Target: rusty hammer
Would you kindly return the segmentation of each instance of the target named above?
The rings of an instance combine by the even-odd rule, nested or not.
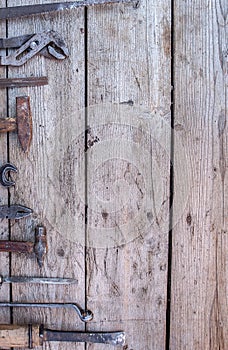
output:
[[[43,264],[44,258],[47,252],[46,228],[43,226],[37,226],[35,229],[35,243],[31,242],[27,242],[19,241],[21,242],[11,241],[0,241],[0,252],[22,253],[35,254],[39,267],[42,268]]]
[[[17,97],[16,100],[16,118],[0,118],[0,133],[3,133],[17,131],[18,135],[19,141],[24,152],[27,152],[29,148],[32,138],[32,117],[30,105],[30,98],[27,96],[23,96],[21,97]]]

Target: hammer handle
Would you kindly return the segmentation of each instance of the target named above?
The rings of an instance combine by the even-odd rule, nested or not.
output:
[[[9,132],[16,131],[17,129],[16,119],[14,118],[5,118],[7,119],[0,118],[0,133],[4,133]]]
[[[24,326],[12,325],[0,325],[0,348],[12,348],[16,347],[17,348],[34,348],[34,347],[42,345],[42,343],[39,335],[39,331],[40,327],[37,325],[28,325]]]
[[[5,241],[1,240],[0,243],[0,252],[4,252],[23,253],[29,253],[29,254],[33,253],[34,249],[34,243],[30,242],[21,242],[9,241]]]

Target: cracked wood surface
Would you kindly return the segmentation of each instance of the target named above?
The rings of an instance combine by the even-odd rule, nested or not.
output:
[[[1,115],[15,116],[17,96],[30,95],[33,116],[33,138],[31,147],[27,155],[21,151],[16,133],[9,134],[9,152],[6,135],[0,135],[1,164],[9,160],[17,166],[16,187],[10,190],[10,203],[18,203],[33,208],[34,212],[31,218],[11,222],[10,231],[6,220],[1,221],[1,239],[33,240],[35,225],[42,224],[46,225],[49,249],[44,268],[40,271],[34,257],[0,254],[1,274],[60,277],[76,277],[80,283],[75,287],[24,285],[3,285],[0,290],[0,300],[48,302],[76,302],[94,311],[94,320],[86,326],[87,330],[126,330],[127,344],[123,350],[166,350],[166,326],[169,208],[170,123],[171,85],[171,2],[143,0],[126,5],[100,6],[86,10],[78,9],[50,15],[44,15],[0,23],[0,36],[14,36],[52,29],[60,32],[70,49],[70,57],[63,61],[54,61],[38,56],[20,68],[0,68],[1,77],[13,78],[49,75],[49,86],[0,90]],[[217,350],[226,349],[228,341],[227,314],[227,125],[227,7],[226,0],[190,2],[175,0],[173,9],[174,43],[174,185],[173,228],[170,349],[200,349]],[[84,330],[85,326],[70,311],[17,309],[0,311],[0,323],[43,323],[50,328],[68,330]],[[78,349],[111,350],[112,346],[87,344],[47,343],[44,348],[53,350]],[[1,204],[8,204],[8,191],[0,187]],[[7,0],[8,6],[28,4],[26,0]],[[33,0],[28,3],[49,3],[51,0]],[[0,1],[0,7],[6,7],[6,1]],[[90,107],[85,110],[85,101]]]
[[[216,1],[212,3],[206,0],[201,0],[197,2],[188,1],[184,3],[180,1],[175,1],[175,56],[175,125],[176,135],[183,139],[183,151],[189,156],[186,166],[191,177],[188,196],[185,202],[182,218],[174,229],[173,236],[172,300],[171,317],[171,349],[191,349],[224,350],[228,348],[228,327],[227,323],[228,307],[228,275],[227,202],[227,156],[228,152],[227,112],[227,16],[228,12],[227,1]],[[179,206],[178,193],[176,193],[175,208]],[[174,146],[174,151],[178,157],[181,151]]]
[[[127,343],[124,349],[140,350],[165,349],[168,236],[170,127],[170,89],[171,85],[170,46],[170,4],[165,1],[154,1],[152,7],[150,1],[141,1],[139,7],[118,5],[110,9],[88,9],[88,104],[87,119],[87,184],[88,188],[87,257],[87,303],[96,311],[94,320],[88,325],[88,329],[126,330]],[[111,346],[89,345],[88,349],[111,349]]]

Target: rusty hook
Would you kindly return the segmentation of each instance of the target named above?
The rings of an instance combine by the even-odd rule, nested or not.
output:
[[[15,182],[7,179],[7,174],[9,171],[13,171],[13,172],[17,173],[17,168],[13,165],[9,163],[5,163],[0,169],[0,182],[2,186],[6,187],[10,187],[15,185]]]

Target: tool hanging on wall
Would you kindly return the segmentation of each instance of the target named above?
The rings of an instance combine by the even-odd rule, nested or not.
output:
[[[0,49],[9,49],[17,48],[17,50],[8,56],[0,56],[0,65],[20,66],[24,64],[38,53],[48,58],[62,60],[69,56],[69,52],[64,42],[58,33],[52,30],[36,34],[24,35],[16,37],[10,38],[4,38],[0,39]]]
[[[16,18],[45,13],[61,11],[69,9],[70,10],[80,7],[84,7],[98,5],[117,3],[132,3],[134,0],[77,0],[79,1],[67,2],[51,3],[43,4],[19,6],[3,8],[0,9],[0,19],[5,19]]]
[[[27,152],[31,143],[32,137],[32,117],[30,105],[30,98],[27,96],[23,96],[21,97],[17,97],[16,100],[16,118],[0,118],[0,133],[12,132],[17,131],[19,141],[24,152]]]
[[[0,78],[0,88],[11,88],[30,87],[41,86],[48,85],[48,77],[44,76],[45,77],[31,77],[13,78]]]
[[[44,258],[47,252],[47,245],[46,230],[44,226],[37,226],[35,230],[35,243],[31,242],[27,242],[19,241],[21,242],[12,241],[8,241],[0,240],[0,252],[22,253],[33,254],[35,254],[39,267],[42,268],[44,260]]]
[[[13,325],[0,325],[0,347],[9,348],[27,348],[32,349],[35,347],[42,346],[44,342],[50,341],[51,342],[55,341],[60,342],[83,342],[98,343],[107,344],[115,346],[124,346],[125,342],[125,332],[88,332],[66,331],[57,331],[45,329],[43,325],[29,325],[25,326]]]
[[[78,280],[77,279],[67,278],[61,278],[45,277],[41,277],[13,276],[5,277],[7,276],[0,276],[0,286],[3,284],[43,284],[50,285],[48,284],[57,285],[67,285],[78,284]]]
[[[5,205],[1,205],[0,208],[0,219],[8,219],[17,220],[28,217],[29,216],[33,213],[33,210],[24,206],[15,204],[17,205],[9,205],[11,206]],[[4,242],[5,241],[0,241],[0,242]]]
[[[0,302],[0,308],[3,307],[17,307],[22,308],[20,307],[43,308],[50,308],[50,309],[54,308],[58,308],[73,309],[77,314],[82,322],[88,322],[92,320],[93,318],[93,313],[89,310],[85,310],[81,308],[78,304],[74,303],[4,303]]]
[[[17,169],[14,165],[10,163],[7,163],[2,166],[1,165],[0,172],[0,181],[1,185],[8,188],[8,187],[15,186],[15,182],[11,180],[8,179],[8,175],[7,177],[8,172],[12,171],[16,173],[17,173]]]

